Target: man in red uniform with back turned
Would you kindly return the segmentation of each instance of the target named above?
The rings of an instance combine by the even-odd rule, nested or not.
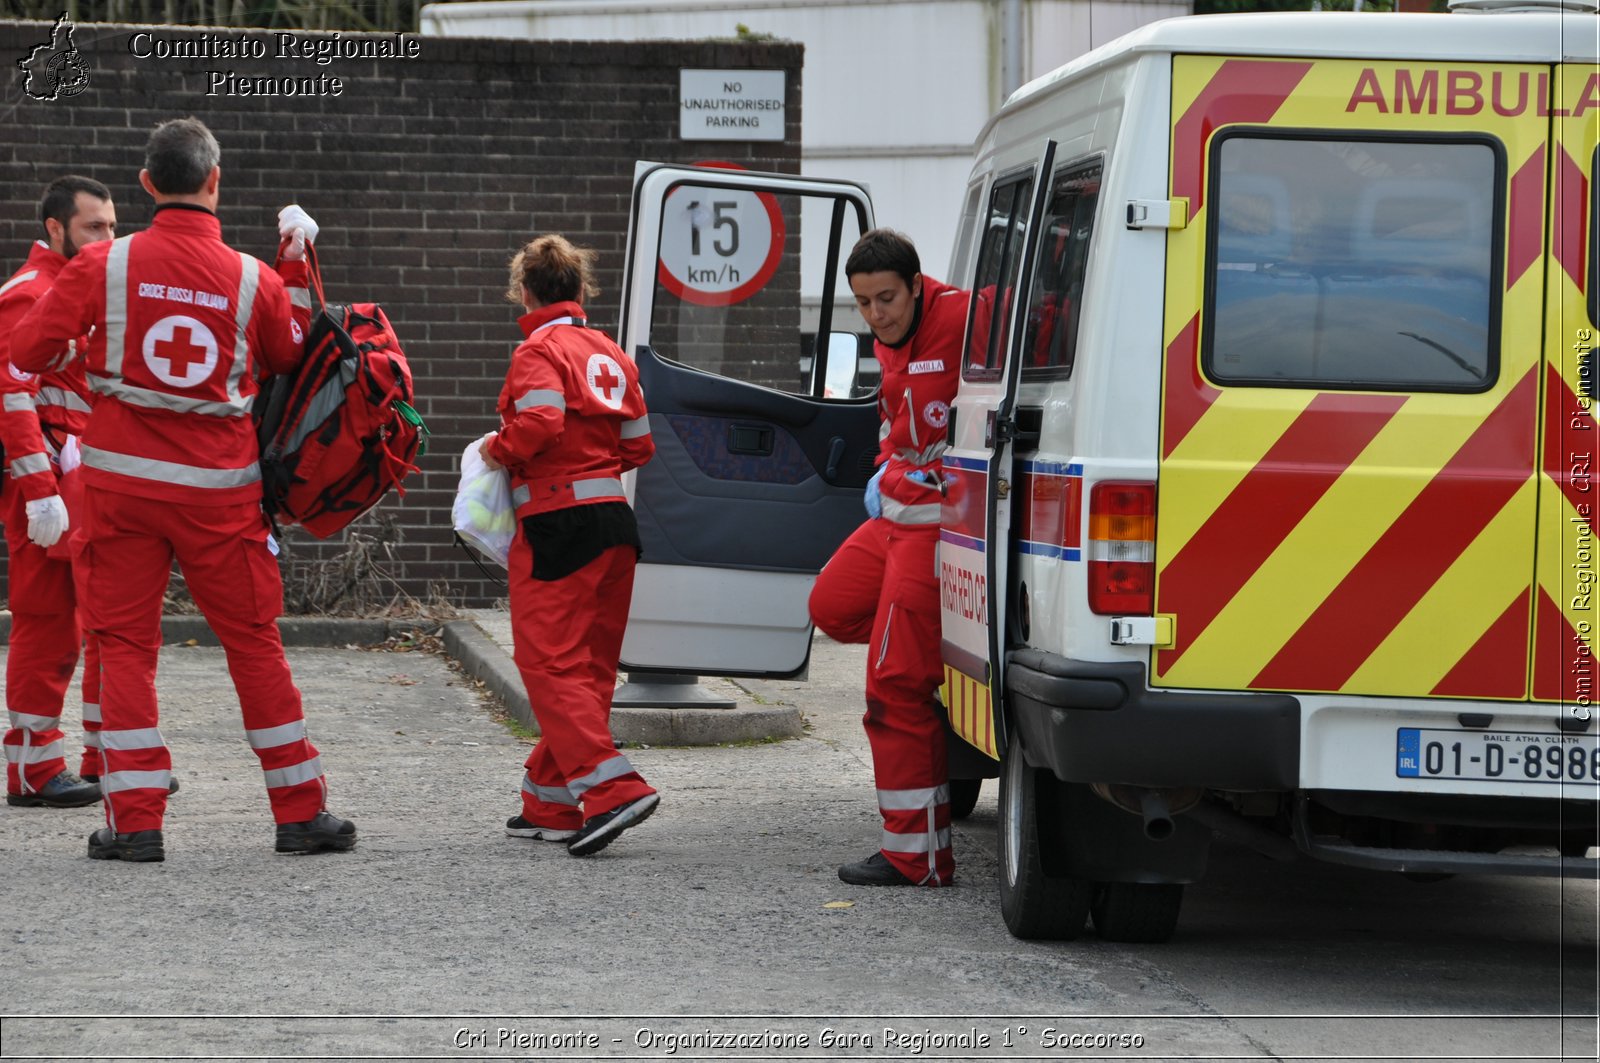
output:
[[[949,885],[953,879],[945,733],[937,692],[942,682],[938,585],[935,568],[941,506],[940,463],[946,444],[949,409],[958,385],[968,293],[922,275],[915,246],[900,233],[878,228],[862,236],[848,257],[845,271],[860,312],[875,335],[874,352],[881,367],[879,467],[867,490],[868,520],[842,544],[818,577],[808,604],[816,626],[840,642],[869,644],[865,725],[872,751],[878,799],[884,825],[880,849],[864,860],[838,869],[841,880],[856,885]]]
[[[0,287],[0,444],[5,452],[8,475],[0,504],[6,528],[12,622],[6,668],[6,700],[10,725],[4,736],[7,804],[26,807],[78,807],[99,801],[99,665],[94,640],[90,640],[82,686],[85,746],[79,776],[66,767],[60,717],[82,643],[66,534],[70,522],[63,494],[89,410],[89,396],[82,365],[36,376],[9,364],[12,328],[50,287],[60,271],[81,249],[115,237],[116,215],[110,191],[98,181],[70,174],[50,182],[39,201],[45,240],[35,242],[25,265]]]
[[[260,372],[287,373],[299,365],[309,313],[303,245],[316,237],[315,223],[296,206],[280,213],[280,236],[288,241],[279,272],[225,245],[217,217],[220,149],[210,131],[195,118],[163,122],[150,135],[140,182],[157,204],[149,230],[80,251],[19,325],[13,339],[12,364],[29,371],[61,371],[84,355],[62,349],[93,326],[87,357],[88,383],[97,396],[81,445],[85,493],[83,535],[73,538],[83,623],[101,643],[104,789],[108,826],[90,835],[89,857],[144,862],[165,859],[162,831],[172,761],[159,731],[155,684],[162,602],[174,558],[180,564],[190,592],[224,647],[250,742],[262,766],[281,853],[350,849],[356,842],[354,825],[325,811],[326,787],[319,756],[307,737],[300,696],[286,662],[276,622],[282,608],[282,586],[269,527],[261,508],[259,456],[251,414]]]

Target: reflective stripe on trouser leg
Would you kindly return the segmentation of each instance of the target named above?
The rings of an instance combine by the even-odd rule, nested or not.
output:
[[[102,728],[100,734],[105,770],[101,778],[108,819],[114,830],[124,833],[161,827],[171,779],[171,755],[157,726],[137,728]]]
[[[277,818],[277,822],[301,822],[313,818],[322,805],[324,790],[324,774],[319,754],[308,738],[303,717],[288,722],[265,727],[247,728],[246,736],[262,767],[264,781],[276,818],[281,804],[294,809],[283,813],[296,818]],[[302,806],[313,797],[317,806],[307,814]]]
[[[871,747],[883,826],[882,853],[896,868],[916,883],[945,886],[953,880],[954,862],[951,847],[945,733],[935,695],[942,678],[937,584],[932,576],[938,529],[905,529],[895,526],[890,533],[882,585],[869,654],[864,723]]]
[[[533,581],[530,551],[523,536],[513,541],[509,570],[515,658],[543,736],[527,766],[536,785],[568,787],[579,796],[585,819],[603,813],[655,792],[630,766],[615,775],[617,755],[609,726],[617,660],[628,611],[636,553],[631,546],[612,547],[575,573],[554,581]]]
[[[525,765],[526,770],[521,785],[522,818],[528,822],[540,826],[565,830],[581,828],[582,820],[578,797],[562,783],[547,785],[535,782],[535,778],[553,779],[558,777],[546,743],[542,738],[535,746]]]

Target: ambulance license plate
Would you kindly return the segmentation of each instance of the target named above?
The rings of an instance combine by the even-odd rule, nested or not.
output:
[[[1397,731],[1396,777],[1439,780],[1516,781],[1600,787],[1600,737],[1592,735],[1402,728]]]

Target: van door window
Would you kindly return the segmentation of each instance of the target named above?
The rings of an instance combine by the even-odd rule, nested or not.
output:
[[[1412,141],[1250,133],[1220,134],[1213,141],[1210,170],[1215,216],[1209,236],[1203,365],[1218,383],[1354,389],[1480,392],[1494,385],[1498,369],[1504,162],[1498,143],[1486,139],[1440,136]]]
[[[1024,338],[1022,372],[1027,376],[1070,376],[1074,361],[1087,260],[1103,167],[1097,163],[1070,169],[1055,175],[1042,225],[1042,236],[1033,277]]]
[[[999,379],[1003,365],[1004,343],[1009,326],[1013,288],[1026,242],[1025,233],[1032,196],[1032,175],[1026,175],[996,185],[991,195],[987,218],[984,226],[973,287],[963,377],[968,380]]]
[[[661,246],[650,326],[653,347],[663,357],[710,373],[792,394],[847,399],[872,391],[876,364],[864,365],[854,387],[830,390],[814,377],[814,344],[818,332],[854,332],[869,339],[842,274],[843,257],[863,233],[865,223],[854,204],[836,195],[778,193],[698,185],[688,180],[677,184],[663,201]],[[844,344],[829,348],[830,361],[853,356]]]

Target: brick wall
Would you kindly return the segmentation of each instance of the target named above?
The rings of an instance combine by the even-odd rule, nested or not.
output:
[[[276,56],[276,36],[266,31],[207,31],[162,27],[157,35],[182,50],[248,39],[267,50],[262,59],[135,57],[136,27],[78,24],[73,41],[91,68],[88,88],[74,97],[41,102],[26,95],[16,61],[50,38],[51,23],[0,21],[0,65],[9,70],[0,113],[0,279],[18,267],[39,230],[34,212],[41,186],[60,173],[82,172],[111,186],[123,234],[147,226],[152,204],[136,183],[146,135],[159,120],[193,114],[208,123],[223,146],[222,222],[230,244],[269,260],[275,250],[275,211],[288,202],[302,203],[324,227],[319,243],[329,298],[382,302],[406,348],[433,443],[403,502],[389,499],[356,528],[394,543],[379,550],[385,587],[423,599],[436,592],[459,604],[478,605],[504,595],[503,586],[485,580],[452,543],[449,516],[461,449],[495,424],[493,406],[517,332],[515,308],[503,300],[508,257],[532,235],[555,230],[598,250],[601,294],[588,308],[593,323],[615,334],[634,160],[725,159],[753,169],[798,172],[802,46],[787,43],[522,41],[416,37],[417,58],[337,59],[328,64]],[[678,140],[678,70],[684,68],[781,68],[788,73],[784,142],[688,142]],[[208,95],[209,70],[249,77],[338,77],[344,86],[340,96]],[[351,554],[344,536],[324,544],[291,531],[287,551],[291,590],[308,570],[337,581],[336,561]]]

